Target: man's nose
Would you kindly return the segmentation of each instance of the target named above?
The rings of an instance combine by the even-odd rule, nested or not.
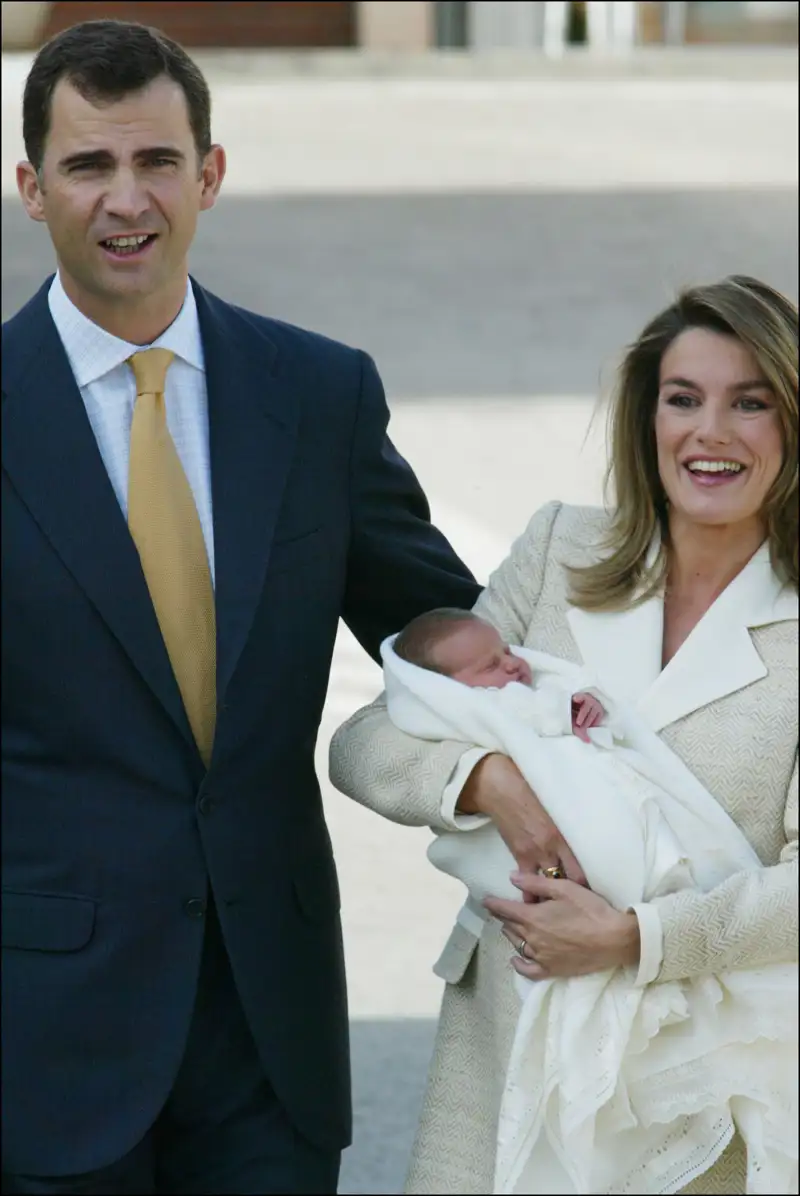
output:
[[[150,208],[150,200],[145,190],[131,171],[120,171],[115,174],[106,194],[104,205],[106,213],[134,224]]]

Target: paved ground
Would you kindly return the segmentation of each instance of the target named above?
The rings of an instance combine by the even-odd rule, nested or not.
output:
[[[217,135],[230,151],[230,186],[215,212],[204,219],[194,262],[195,273],[224,296],[366,347],[378,361],[391,398],[395,441],[413,462],[430,496],[435,517],[476,572],[485,578],[537,505],[551,498],[596,502],[600,493],[603,430],[597,425],[584,444],[594,402],[620,348],[681,283],[741,270],[758,274],[797,297],[797,96],[792,82],[625,80],[273,80],[262,84],[251,73],[239,82],[219,73],[215,85]],[[326,800],[341,873],[351,990],[357,1121],[355,1144],[344,1160],[343,1193],[399,1192],[428,1059],[440,988],[429,971],[458,902],[457,889],[424,865],[427,832],[402,830],[364,813],[327,788]],[[30,294],[52,262],[45,236],[22,216],[12,191],[22,62],[3,63],[3,319]],[[339,641],[320,746],[320,772],[325,775],[328,738],[336,725],[380,688],[378,672],[344,631]]]

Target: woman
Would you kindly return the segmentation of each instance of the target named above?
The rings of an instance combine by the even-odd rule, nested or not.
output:
[[[538,512],[491,580],[475,609],[512,642],[588,665],[615,699],[631,703],[704,784],[743,831],[765,866],[762,872],[735,875],[706,894],[683,892],[619,912],[581,885],[580,868],[509,759],[450,743],[427,745],[392,728],[381,700],[358,714],[337,733],[331,747],[331,776],[338,788],[395,821],[467,831],[491,816],[519,864],[518,884],[527,901],[489,903],[494,920],[477,940],[462,924],[456,928],[436,969],[447,981],[432,1068],[408,1184],[409,1193],[491,1192],[498,1111],[518,1007],[511,968],[531,978],[581,975],[620,965],[638,965],[637,983],[645,984],[797,959],[797,674],[798,552],[797,465],[798,312],[788,300],[753,279],[737,277],[686,292],[647,327],[625,358],[610,413],[610,476],[616,499],[610,512],[551,504]],[[681,1190],[693,1193],[746,1193],[746,1156],[735,1136],[714,1165]],[[556,867],[567,879],[538,874]]]

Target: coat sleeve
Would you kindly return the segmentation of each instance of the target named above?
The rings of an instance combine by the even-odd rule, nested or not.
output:
[[[350,472],[351,533],[342,616],[360,644],[377,661],[380,644],[385,637],[399,630],[414,617],[439,605],[471,609],[482,589],[441,532],[431,523],[428,501],[413,471],[387,436],[389,414],[380,377],[372,360],[362,353],[360,396],[351,449]]]
[[[737,873],[705,895],[687,891],[657,899],[649,904],[660,920],[662,937],[662,963],[655,982],[684,979],[733,969],[798,961],[798,768],[796,759],[787,794],[784,818],[785,844],[778,864],[752,872]]]
[[[450,741],[435,744],[409,737],[392,725],[382,696],[355,714],[335,733],[330,746],[330,777],[336,788],[363,805],[393,821],[414,826],[426,825],[439,830],[465,829],[461,821],[443,811],[444,793],[462,757],[474,749],[471,745]],[[475,605],[475,611],[495,625],[509,643],[522,643],[543,584],[548,549],[561,504],[555,502],[541,509],[532,519],[525,533],[514,544],[510,554],[495,572]]]

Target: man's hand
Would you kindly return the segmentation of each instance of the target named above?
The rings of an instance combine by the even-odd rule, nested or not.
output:
[[[468,814],[483,814],[491,818],[522,872],[536,872],[540,869],[560,867],[568,878],[582,885],[586,885],[585,875],[565,840],[514,763],[504,755],[492,754],[485,757],[476,765],[462,791],[457,812]]]
[[[572,723],[573,733],[584,742],[590,742],[588,734],[589,729],[600,725],[605,715],[605,711],[598,698],[586,693],[578,693],[573,696],[572,703]]]

